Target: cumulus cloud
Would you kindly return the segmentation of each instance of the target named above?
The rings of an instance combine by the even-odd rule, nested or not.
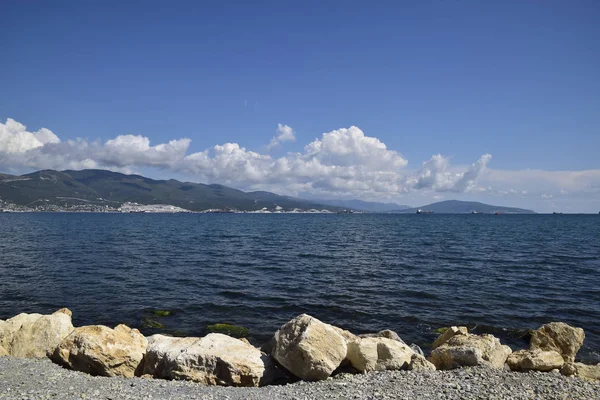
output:
[[[191,140],[186,138],[177,140],[173,140],[168,143],[150,146],[150,140],[146,137],[135,135],[121,135],[112,140],[108,140],[103,147],[100,153],[102,163],[105,164],[119,166],[126,166],[131,165],[172,167],[174,162],[183,158],[188,150]]]
[[[386,170],[400,168],[407,165],[407,161],[396,151],[388,150],[385,144],[375,137],[368,137],[357,127],[353,126],[347,129],[341,129],[323,134],[321,139],[316,139],[305,147],[305,152],[308,157],[313,157],[323,163],[342,166],[362,165],[366,165],[375,169],[384,169]]]
[[[489,154],[485,154],[476,162],[471,165],[467,170],[460,172],[456,171],[450,167],[449,158],[443,156],[439,154],[434,156],[429,160],[424,162],[421,169],[407,179],[407,186],[416,189],[423,189],[430,188],[440,192],[468,192],[474,189],[479,179],[486,170],[486,167],[492,156]]]
[[[29,150],[41,147],[49,143],[56,143],[60,142],[59,138],[51,131],[45,128],[42,128],[36,132],[30,132],[26,131],[26,127],[20,123],[8,117],[6,124],[0,123],[0,153],[23,153]]]
[[[281,124],[278,124],[277,135],[271,139],[270,143],[267,146],[267,150],[269,151],[273,148],[284,142],[289,141],[295,141],[296,139],[293,129],[289,126]]]
[[[188,175],[195,181],[220,183],[244,189],[270,190],[284,194],[312,194],[316,196],[355,197],[366,199],[392,199],[411,192],[428,193],[431,198],[446,193],[472,193],[526,196],[530,187],[539,187],[539,191],[531,191],[531,195],[552,194],[562,191],[572,193],[583,190],[600,192],[600,171],[561,172],[557,171],[505,171],[488,169],[492,156],[486,153],[471,165],[453,166],[449,158],[437,153],[415,170],[408,168],[408,162],[399,152],[390,149],[378,138],[367,135],[355,125],[325,133],[304,146],[303,150],[278,157],[250,150],[237,143],[217,144],[203,151],[189,153],[191,139],[183,138],[153,145],[149,138],[139,135],[121,135],[104,142],[78,139],[61,141],[53,132],[44,128],[34,132],[27,131],[27,127],[9,118],[5,124],[0,123],[0,167],[15,169],[69,169],[102,168],[126,172],[146,167],[159,168]],[[279,124],[276,135],[267,148],[296,138],[290,126]]]

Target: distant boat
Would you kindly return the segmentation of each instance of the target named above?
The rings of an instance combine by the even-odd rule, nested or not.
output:
[[[553,215],[560,215],[564,213],[561,212],[553,212]]]
[[[500,215],[500,212],[495,212],[495,215]]]
[[[480,214],[480,213],[476,211],[472,211],[472,214]]]
[[[419,209],[418,209],[416,213],[417,214],[433,214],[433,211],[427,211]]]

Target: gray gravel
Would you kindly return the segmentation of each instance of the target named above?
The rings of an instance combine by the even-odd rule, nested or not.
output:
[[[341,374],[326,381],[314,383],[301,382],[287,385],[258,388],[243,388],[209,387],[187,382],[170,381],[136,378],[116,378],[94,377],[82,373],[66,370],[46,360],[18,359],[0,357],[0,399],[196,399],[412,399],[600,399],[600,382],[591,382],[576,378],[568,378],[554,373],[516,373],[474,368],[468,368],[451,371],[386,372],[357,375]]]

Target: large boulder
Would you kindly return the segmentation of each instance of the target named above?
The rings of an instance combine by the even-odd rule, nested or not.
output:
[[[506,359],[512,351],[508,346],[501,344],[499,340],[492,335],[487,334],[481,335],[474,335],[470,334],[464,335],[461,334],[453,336],[443,344],[432,351],[429,361],[433,363],[437,369],[445,370],[452,369],[464,366],[484,366],[503,370]]]
[[[592,380],[600,380],[600,364],[594,365],[588,365],[581,363],[565,363],[562,367],[560,371],[562,375],[569,376],[577,376],[581,378]]]
[[[272,351],[272,356],[278,363],[300,379],[312,381],[327,379],[346,357],[347,351],[347,340],[339,333],[337,329],[306,314],[302,314],[282,326],[274,335],[274,345]]]
[[[148,342],[146,338],[136,329],[132,329],[124,325],[119,325],[113,329],[100,325],[86,326],[77,328],[59,344],[52,356],[52,360],[74,370],[85,372],[94,375],[132,377],[140,372],[140,367]]]
[[[7,352],[11,355],[12,343],[14,337],[17,332],[24,326],[31,326],[43,315],[39,314],[32,314],[22,313],[5,321],[0,321],[0,346],[4,347]]]
[[[451,326],[444,331],[432,344],[432,350],[436,349],[447,341],[454,336],[459,335],[467,335],[468,331],[467,327],[461,326],[459,327],[455,326]]]
[[[156,378],[161,378],[193,381],[208,385],[245,386],[260,386],[270,383],[274,376],[275,371],[273,362],[258,349],[243,341],[223,334],[213,333],[201,338],[193,337],[180,338],[157,335],[150,336],[142,373],[151,375]]]
[[[407,370],[415,353],[411,348],[402,342],[383,337],[362,337],[348,344],[347,357],[353,367],[360,372],[365,372],[387,370]]]
[[[552,322],[542,326],[533,333],[530,342],[530,349],[534,350],[538,349],[546,351],[552,350],[561,354],[565,362],[574,362],[576,354],[583,343],[585,336],[584,330],[581,328],[573,327],[561,322]]]
[[[61,309],[50,315],[32,314],[23,313],[0,323],[0,347],[4,348],[7,354],[13,357],[26,358],[43,358],[51,355],[62,340],[74,330],[71,319],[71,312],[67,309]]]
[[[7,356],[9,356],[8,352],[3,348],[5,347],[0,346],[0,357]]]
[[[511,370],[516,371],[537,371],[548,372],[555,369],[559,369],[563,366],[564,361],[560,353],[551,350],[549,351],[543,351],[538,349],[536,350],[521,350],[514,352],[508,356],[507,361],[506,361]]]

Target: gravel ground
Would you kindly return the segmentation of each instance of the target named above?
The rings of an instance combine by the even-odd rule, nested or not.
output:
[[[64,369],[46,360],[19,359],[0,357],[0,399],[164,399],[328,399],[587,399],[600,399],[600,382],[590,382],[577,378],[568,378],[554,373],[519,373],[496,371],[478,368],[468,368],[451,371],[433,371],[411,372],[406,371],[374,373],[363,375],[341,374],[326,381],[314,383],[300,382],[283,386],[256,388],[209,387],[187,382],[170,381],[136,378],[131,379],[96,377]]]

